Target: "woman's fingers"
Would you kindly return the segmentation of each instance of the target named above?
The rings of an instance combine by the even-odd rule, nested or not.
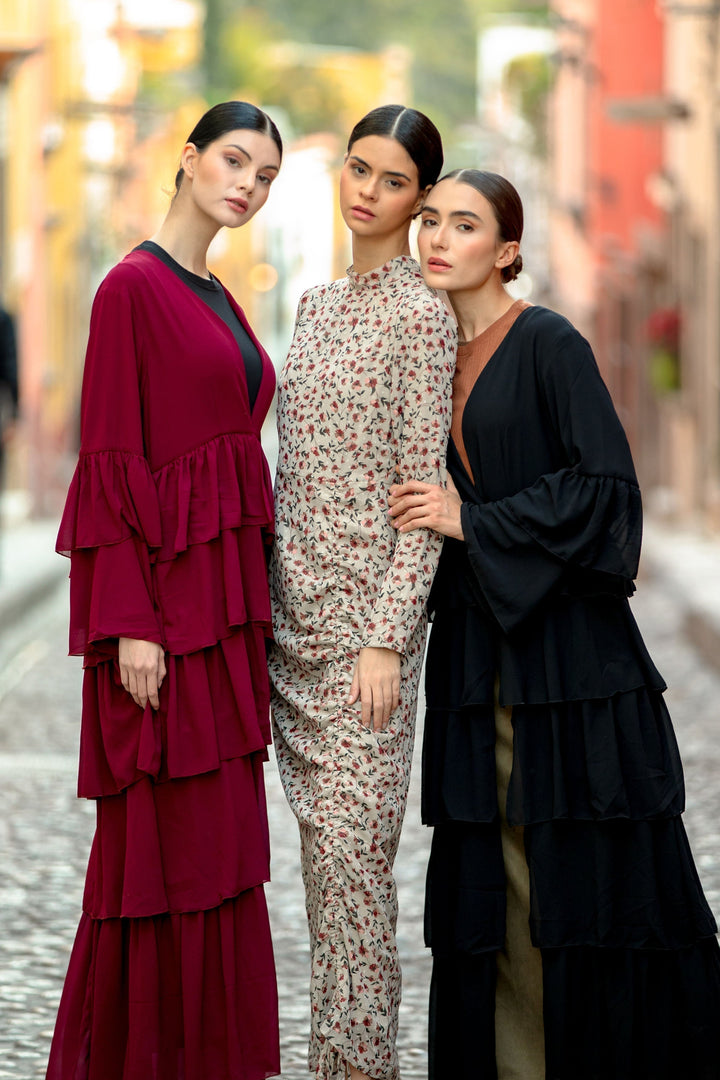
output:
[[[372,726],[372,721],[374,702],[374,698],[372,684],[367,680],[361,680],[360,685],[361,715],[361,721],[363,725],[369,728]]]
[[[359,679],[358,664],[356,663],[347,704],[353,704],[357,701],[360,694],[360,686]]]
[[[167,673],[164,651],[160,651],[159,657],[157,679],[157,685],[159,689]]]
[[[407,492],[401,495],[390,495],[388,500],[390,508],[389,512],[391,516],[396,516],[403,513],[410,508],[415,507],[421,507],[429,504],[438,494],[443,492],[442,488],[433,488],[428,485],[424,485],[428,490],[421,492]]]
[[[414,481],[408,481],[402,484],[392,484],[389,490],[391,499],[398,499],[413,494],[421,494],[430,490],[435,486],[424,482]]]
[[[393,679],[391,690],[391,703],[390,712],[394,711],[399,707],[400,701],[400,681],[399,676]]]
[[[138,639],[120,637],[118,647],[118,661],[122,685],[131,696],[137,705],[144,708],[149,702],[154,710],[159,708],[159,690],[166,674],[166,664],[162,646],[156,643]]]
[[[159,707],[159,690],[158,677],[157,672],[146,678],[143,707],[149,701],[152,708],[157,710]]]
[[[389,716],[389,711],[386,718],[386,710],[384,688],[381,683],[375,692],[373,700],[373,727],[375,731],[383,730]]]
[[[360,650],[353,677],[349,702],[355,701],[359,695],[361,705],[360,718],[363,725],[376,731],[384,730],[388,725],[392,711],[399,705],[400,677],[400,657],[393,649],[366,647]]]

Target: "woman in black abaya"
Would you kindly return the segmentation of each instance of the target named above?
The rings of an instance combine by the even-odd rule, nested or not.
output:
[[[424,526],[447,536],[430,603],[435,614],[427,662],[427,709],[423,758],[423,816],[434,829],[426,898],[426,935],[434,955],[430,1013],[430,1076],[512,1080],[712,1080],[720,1079],[720,960],[714,919],[703,895],[682,822],[684,794],[681,764],[658,673],[629,610],[641,541],[641,501],[628,444],[587,342],[561,315],[511,298],[503,286],[519,272],[522,207],[515,188],[496,174],[463,170],[442,179],[427,196],[418,244],[427,283],[447,292],[458,319],[461,342],[454,385],[448,488],[411,481],[391,489],[391,515],[401,532]]]

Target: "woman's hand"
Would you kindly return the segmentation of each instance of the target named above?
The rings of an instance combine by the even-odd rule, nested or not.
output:
[[[417,481],[410,481],[400,485],[393,485],[390,489],[389,504],[392,525],[400,532],[408,532],[420,527],[429,528],[440,534],[464,541],[461,519],[461,509],[462,503],[452,478],[448,475],[446,488]]]
[[[388,725],[391,713],[399,706],[400,678],[400,655],[392,649],[373,647],[365,647],[360,650],[353,677],[348,704],[352,704],[360,698],[361,704],[361,720],[364,726],[371,727],[376,731],[385,730]]]
[[[124,637],[119,637],[118,658],[122,685],[131,695],[136,703],[144,709],[148,701],[154,710],[159,708],[159,690],[166,673],[164,651],[161,645],[149,641]]]

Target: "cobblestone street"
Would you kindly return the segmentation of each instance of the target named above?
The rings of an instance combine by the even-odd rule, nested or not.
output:
[[[0,892],[0,1079],[31,1080],[43,1076],[56,1008],[80,907],[83,878],[94,819],[94,806],[74,798],[80,681],[80,660],[66,658],[66,584],[62,584],[46,602],[0,636],[0,857],[3,869]],[[643,580],[633,605],[652,655],[671,687],[668,697],[686,767],[688,807],[685,819],[708,898],[716,915],[720,913],[720,732],[715,718],[720,694],[720,673],[705,666],[679,636],[680,612],[660,581]],[[297,832],[271,761],[266,771],[273,847],[273,882],[268,891],[275,942],[280,993],[283,1080],[305,1080],[308,951],[299,869]],[[419,824],[419,758],[418,754],[406,824],[397,864],[401,909],[400,940],[404,974],[404,1000],[401,1021],[400,1055],[404,1080],[426,1077],[425,1030],[429,961],[422,944],[422,897],[429,836]]]

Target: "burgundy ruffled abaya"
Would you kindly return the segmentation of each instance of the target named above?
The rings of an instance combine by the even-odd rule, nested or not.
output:
[[[97,800],[97,827],[89,862],[81,921],[67,975],[47,1073],[49,1080],[253,1080],[279,1073],[276,983],[263,885],[269,878],[269,847],[262,768],[270,738],[265,644],[270,628],[265,552],[272,529],[272,491],[258,433],[274,391],[274,370],[262,347],[263,379],[251,410],[243,362],[231,330],[169,269],[148,251],[134,251],[107,275],[94,302],[83,387],[81,451],[58,536],[58,550],[72,557],[70,652],[85,655],[79,795]],[[120,683],[116,641],[121,635],[162,643],[167,667],[158,710],[138,707]]]

